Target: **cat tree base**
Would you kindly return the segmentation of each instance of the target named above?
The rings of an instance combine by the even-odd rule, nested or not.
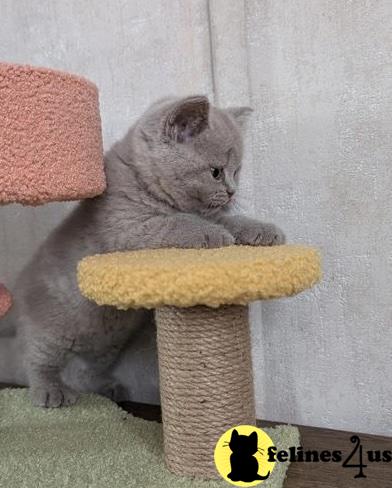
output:
[[[163,419],[165,460],[168,467],[174,474],[216,479],[218,475],[214,463],[214,448],[219,437],[228,429],[236,425],[246,424],[255,425],[255,413],[248,315],[248,308],[244,306],[223,306],[216,309],[200,306],[188,308],[164,307],[156,311],[162,413]]]
[[[152,308],[156,310],[161,396],[163,414],[164,446],[166,466],[175,474],[214,479],[217,475],[214,465],[214,447],[220,436],[228,429],[240,424],[255,424],[255,416],[247,303],[260,299],[266,299],[292,295],[312,286],[320,278],[321,270],[319,254],[314,249],[302,246],[253,247],[247,246],[234,246],[218,249],[162,249],[115,253],[87,257],[80,262],[78,268],[78,282],[83,295],[101,305],[110,305],[122,309]]]

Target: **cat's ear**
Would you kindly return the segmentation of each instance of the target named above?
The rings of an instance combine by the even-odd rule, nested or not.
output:
[[[253,431],[255,432],[251,432],[253,433],[249,435],[249,439],[252,444],[257,448],[258,440],[258,436],[256,431]]]
[[[238,431],[235,428],[232,432],[231,437],[231,441],[235,440],[234,441],[239,437]]]
[[[241,129],[245,128],[250,116],[253,111],[253,109],[247,106],[239,106],[237,107],[230,107],[225,110],[235,119],[235,120]]]
[[[208,125],[209,107],[209,102],[206,96],[191,96],[180,100],[171,106],[168,113],[165,117],[163,127],[164,136],[169,140],[181,143],[187,142],[199,134],[206,129]]]

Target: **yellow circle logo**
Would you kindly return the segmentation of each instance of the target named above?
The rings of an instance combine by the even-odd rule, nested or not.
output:
[[[256,486],[269,478],[276,463],[268,461],[268,448],[274,445],[273,441],[263,430],[251,425],[240,425],[228,430],[221,436],[216,445],[214,455],[215,465],[220,475],[228,482],[236,486],[247,487]]]

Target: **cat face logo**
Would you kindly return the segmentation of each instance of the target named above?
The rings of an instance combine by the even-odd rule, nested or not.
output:
[[[214,456],[216,468],[221,476],[228,482],[236,486],[249,487],[257,485],[268,479],[275,465],[275,462],[269,462],[267,453],[269,447],[274,446],[274,444],[270,437],[262,430],[250,425],[241,425],[228,430],[221,436],[216,445]]]

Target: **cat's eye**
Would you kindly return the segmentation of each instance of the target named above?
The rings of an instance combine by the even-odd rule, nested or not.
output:
[[[223,170],[220,168],[211,168],[211,173],[214,179],[219,180],[222,178]]]

